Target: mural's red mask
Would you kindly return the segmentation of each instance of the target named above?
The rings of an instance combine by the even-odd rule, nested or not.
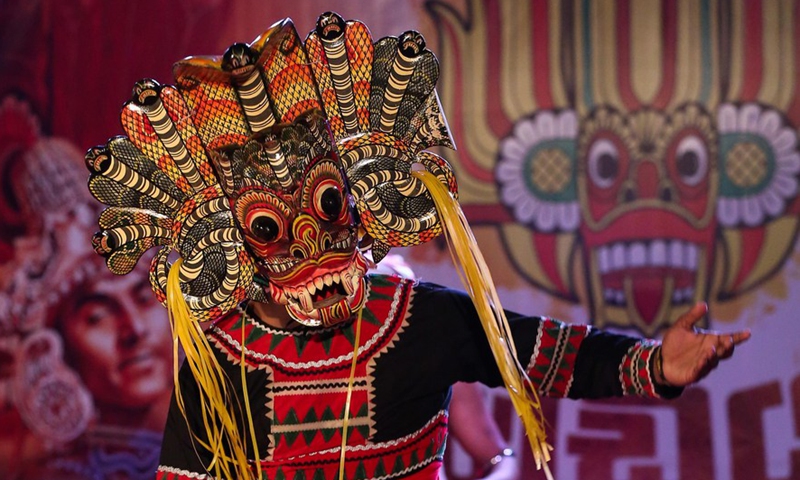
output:
[[[365,274],[368,263],[357,246],[358,237],[351,199],[340,161],[334,150],[327,123],[319,111],[309,111],[291,124],[276,125],[252,138],[244,144],[220,149],[211,155],[218,172],[231,172],[230,178],[223,182],[237,224],[258,268],[258,273],[267,283],[266,291],[272,301],[286,306],[290,315],[300,323],[311,326],[328,325],[347,319],[362,306],[366,298]]]

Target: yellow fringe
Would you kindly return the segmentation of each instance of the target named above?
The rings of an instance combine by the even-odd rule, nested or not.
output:
[[[458,203],[432,173],[425,171],[414,171],[413,175],[422,181],[428,189],[436,206],[456,269],[467,291],[474,303],[513,405],[525,428],[538,470],[543,468],[548,480],[554,480],[548,466],[552,447],[546,442],[545,422],[537,392],[517,358],[515,347],[506,316],[503,310],[490,273],[467,221]]]
[[[201,419],[208,439],[200,438],[189,428],[195,442],[213,455],[211,462],[205,467],[216,478],[252,479],[261,477],[261,468],[258,456],[254,429],[245,380],[244,341],[242,343],[242,379],[247,417],[255,453],[258,477],[254,477],[248,463],[245,444],[234,419],[231,414],[231,406],[234,397],[227,387],[229,381],[218,362],[199,324],[193,318],[180,289],[179,272],[182,260],[178,259],[169,270],[166,293],[168,313],[173,336],[174,379],[176,401],[181,412],[186,419],[185,403],[179,384],[179,367],[178,362],[179,346],[183,348],[185,356],[185,364],[190,368],[199,388],[199,397],[190,401],[199,403]],[[226,445],[232,456],[225,453]]]
[[[351,398],[354,385],[355,372],[357,364],[359,343],[360,343],[360,333],[363,308],[359,310],[356,324],[355,343],[348,384],[342,430],[342,440],[340,456],[339,476],[338,477],[339,480],[345,480],[344,472],[345,468],[345,457],[349,418],[349,413],[351,402]]]

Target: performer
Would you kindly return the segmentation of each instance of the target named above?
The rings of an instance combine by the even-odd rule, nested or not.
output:
[[[439,65],[419,34],[411,31],[373,43],[366,26],[328,11],[303,43],[289,20],[278,23],[250,44],[235,44],[220,58],[189,57],[175,65],[176,87],[141,80],[121,115],[127,137],[117,137],[87,153],[91,193],[111,207],[103,212],[94,244],[114,273],[127,274],[147,248],[160,247],[151,267],[151,283],[158,298],[168,306],[174,330],[186,353],[167,424],[158,474],[159,479],[232,478],[436,478],[445,446],[450,385],[460,381],[535,388],[542,394],[573,398],[593,398],[631,394],[670,398],[704,375],[749,335],[745,332],[723,335],[695,332],[692,327],[707,311],[697,304],[666,334],[663,344],[493,309],[494,321],[465,294],[437,285],[365,273],[372,262],[379,262],[392,247],[421,244],[439,235],[458,188],[447,161],[423,149],[434,145],[453,147],[435,91]],[[543,456],[547,450],[537,432],[533,449]],[[536,409],[536,393],[520,402]],[[498,337],[484,332],[507,327]],[[197,323],[215,320],[204,332]]]

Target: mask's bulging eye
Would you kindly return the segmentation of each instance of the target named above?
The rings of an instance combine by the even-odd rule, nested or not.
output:
[[[341,217],[343,204],[343,196],[339,187],[333,182],[323,182],[317,189],[314,196],[314,201],[315,209],[320,217],[326,220],[335,221]]]
[[[335,187],[331,187],[325,189],[320,198],[320,206],[322,211],[332,219],[338,217],[342,207],[342,199],[341,192]]]
[[[266,213],[260,213],[253,216],[251,220],[249,229],[253,235],[260,240],[266,242],[271,242],[277,240],[281,235],[281,224],[272,214]]]

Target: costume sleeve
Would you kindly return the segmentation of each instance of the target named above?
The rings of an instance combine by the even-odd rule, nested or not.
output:
[[[557,397],[582,398],[600,398],[632,395],[655,398],[675,398],[683,389],[659,386],[654,382],[653,369],[656,349],[660,347],[660,342],[606,332],[586,325],[571,325],[549,318],[538,317],[533,346],[530,356],[521,358],[529,376],[542,394]],[[531,321],[518,316],[513,322]]]
[[[201,417],[198,411],[198,387],[188,367],[184,364],[181,368],[179,376],[179,382],[186,412],[185,417],[178,406],[174,391],[172,398],[163,437],[161,452],[156,480],[213,479],[214,477],[207,472],[205,466],[211,462],[211,456],[207,450],[197,443],[191,434],[189,428],[197,435],[202,435],[205,431],[202,425],[197,425],[197,419]]]
[[[683,389],[658,386],[653,377],[654,354],[660,342],[602,331],[587,325],[575,325],[544,317],[526,316],[506,311],[519,361],[541,394],[554,397],[583,398],[601,398],[631,395],[658,398],[673,398],[681,393]],[[419,308],[432,310],[431,314],[445,322],[445,328],[453,333],[449,344],[456,359],[459,381],[477,381],[493,387],[502,386],[502,380],[471,299],[461,292],[429,284],[420,286]]]

